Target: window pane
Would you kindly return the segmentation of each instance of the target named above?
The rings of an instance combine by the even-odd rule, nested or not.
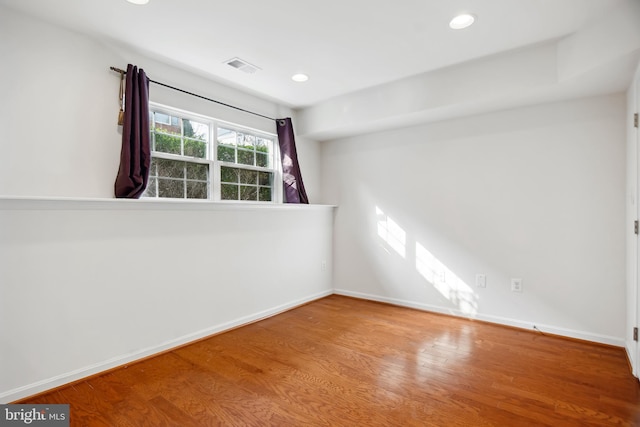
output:
[[[239,172],[240,183],[247,184],[251,184],[256,185],[257,183],[257,178],[258,172],[256,171],[240,169]]]
[[[255,136],[247,134],[239,133],[238,134],[238,146],[241,147],[251,150],[254,150],[255,140]]]
[[[156,159],[153,157],[152,156],[150,163],[149,176],[157,176],[157,170]]]
[[[187,198],[202,199],[208,199],[207,183],[205,182],[187,182]]]
[[[171,124],[170,120],[170,116],[166,114],[158,112],[155,112],[155,122],[158,124],[164,124],[169,125]]]
[[[237,183],[239,178],[238,175],[239,170],[235,168],[226,167],[222,166],[224,167],[221,167],[221,182],[233,183]]]
[[[156,159],[158,177],[184,178],[184,174],[185,162],[163,159]]]
[[[159,133],[155,133],[155,151],[156,151],[174,154],[181,154],[181,138],[178,136],[173,136]]]
[[[256,155],[256,166],[263,167],[270,167],[269,162],[269,155],[264,153],[257,152]]]
[[[206,142],[208,139],[208,135],[209,129],[208,125],[191,120],[187,119],[183,119],[184,136],[190,138],[195,139]]]
[[[221,199],[224,200],[238,200],[238,191],[239,187],[237,185],[229,184],[222,184],[221,187]]]
[[[235,146],[236,144],[236,132],[231,130],[222,128],[218,128],[218,132],[217,139],[218,143],[230,146]]]
[[[256,148],[256,151],[264,153],[268,153],[271,151],[271,147],[273,143],[273,141],[263,138],[257,137],[256,140],[255,144]]]
[[[263,187],[262,186],[259,190],[259,200],[262,201],[271,201],[271,188]]]
[[[259,185],[264,186],[271,186],[272,182],[272,173],[264,172],[259,172]]]
[[[156,117],[155,126],[154,130],[156,131],[178,136],[182,136],[181,127],[177,117],[173,117],[164,115],[165,119],[158,120],[160,113],[156,113]]]
[[[178,180],[166,179],[158,178],[158,197],[177,198],[184,198],[184,182]]]
[[[206,158],[206,149],[207,145],[206,142],[197,141],[188,139],[185,139],[184,155],[187,156],[199,158]]]
[[[235,148],[233,147],[228,147],[220,145],[218,147],[218,160],[228,162],[234,162],[235,164]]]
[[[208,181],[208,172],[209,166],[205,164],[190,163],[186,163],[187,179],[195,180]]]
[[[238,153],[237,154],[238,156],[237,163],[241,164],[250,165],[254,165],[254,161],[255,153],[250,151],[246,151],[241,149],[238,149]]]
[[[243,200],[257,200],[257,187],[251,186],[240,186],[240,199]]]
[[[155,197],[157,196],[156,185],[156,179],[154,178],[150,178],[146,189],[143,195],[145,197]]]

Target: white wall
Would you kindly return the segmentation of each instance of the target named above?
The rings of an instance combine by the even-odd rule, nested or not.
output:
[[[249,321],[254,320],[331,293],[330,270],[321,271],[321,262],[326,259],[331,267],[332,208],[323,206],[291,206],[269,207],[250,205],[243,207],[202,202],[172,203],[163,201],[0,199],[0,402],[8,402]]]
[[[120,63],[122,59],[90,39],[34,21],[3,8],[0,11],[0,55],[4,64],[0,69],[0,96],[4,101],[0,106],[1,149],[3,154],[0,158],[0,195],[43,195],[94,197],[112,197],[114,174],[119,161],[118,130],[112,119],[117,112],[117,80],[104,69],[113,62]]]
[[[113,185],[118,168],[121,140],[120,130],[117,125],[119,75],[109,70],[110,65],[125,69],[128,62],[144,68],[150,78],[270,117],[284,117],[294,115],[290,109],[116,46],[106,45],[88,37],[29,17],[0,6],[0,55],[4,64],[0,69],[0,127],[2,131],[0,165],[0,195],[13,195],[81,197],[113,197]],[[215,104],[156,85],[150,84],[150,100],[273,133],[277,130],[272,121]],[[316,165],[317,141],[301,139],[298,148],[308,193],[311,200],[317,200],[319,177]]]
[[[136,54],[48,24],[0,7],[0,130],[0,325],[0,402],[8,402],[281,310],[331,293],[332,207],[260,206],[205,202],[129,201],[112,199],[122,139],[117,124],[119,78],[108,66],[126,67],[129,62],[143,67],[151,78],[265,115],[279,117],[293,114],[287,108]],[[152,85],[149,96],[155,101],[274,133],[275,123]],[[309,197],[317,202],[319,191],[318,143],[310,140],[301,140],[298,148]],[[319,269],[323,259],[328,261],[326,272]]]
[[[530,328],[534,325],[548,332],[623,346],[625,329],[625,97],[621,94],[529,107],[330,141],[322,146],[323,202],[337,204],[334,237],[334,286],[338,292]],[[523,278],[524,293],[510,291],[510,278]],[[475,287],[475,274],[487,274],[487,288]]]

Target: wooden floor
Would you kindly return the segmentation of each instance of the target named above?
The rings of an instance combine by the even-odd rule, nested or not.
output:
[[[331,296],[263,321],[249,325],[29,400],[22,403],[71,403],[71,426],[466,426],[640,426],[640,385],[631,375],[623,349],[591,344],[339,296]]]

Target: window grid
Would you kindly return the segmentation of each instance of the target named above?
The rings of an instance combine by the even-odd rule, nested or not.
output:
[[[221,185],[222,200],[246,200],[271,201],[272,197],[273,173],[259,168],[237,168],[235,164],[231,164],[226,163],[220,165],[221,171],[220,177]]]
[[[275,184],[281,180],[281,174],[274,159],[277,155],[276,136],[235,125],[157,105],[151,105],[150,116],[152,143],[152,162],[149,183],[143,197],[163,198],[167,197],[191,199],[196,198],[224,201],[252,201],[277,203],[282,201],[281,187]]]
[[[174,187],[173,194],[178,194],[176,189],[179,183],[182,188],[182,198],[199,199],[208,199],[210,195],[209,185],[210,179],[209,167],[208,163],[192,163],[181,160],[173,160],[157,157],[152,159],[149,177],[149,181],[145,195],[148,197],[157,197],[164,198],[168,188]],[[182,176],[169,176],[158,173],[158,164],[164,162],[174,162],[173,171]],[[181,167],[176,167],[175,163],[182,163]],[[194,166],[201,171],[193,171]]]

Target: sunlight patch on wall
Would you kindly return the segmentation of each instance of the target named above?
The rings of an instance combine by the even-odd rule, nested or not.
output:
[[[422,277],[434,286],[436,290],[448,300],[457,306],[460,311],[468,315],[475,315],[477,312],[477,297],[472,288],[468,285],[421,244],[416,241],[416,263],[415,268]]]
[[[392,249],[404,259],[406,256],[406,232],[392,219],[387,216],[380,208],[376,206],[377,228],[378,236],[385,242],[388,247]]]

